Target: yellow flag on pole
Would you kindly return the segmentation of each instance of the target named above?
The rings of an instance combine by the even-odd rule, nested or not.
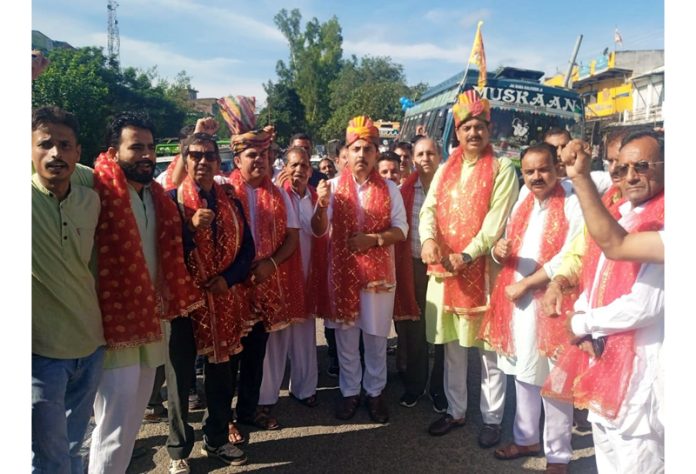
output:
[[[481,31],[481,26],[483,25],[483,21],[478,21],[477,29],[469,61],[470,64],[475,64],[478,68],[479,72],[478,81],[478,88],[481,89],[486,85],[487,81],[486,61],[483,41]]]

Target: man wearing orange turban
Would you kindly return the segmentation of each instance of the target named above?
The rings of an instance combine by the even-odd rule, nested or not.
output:
[[[518,185],[512,163],[508,158],[495,158],[490,142],[490,104],[472,89],[459,96],[452,109],[459,145],[443,166],[436,172],[420,214],[419,232],[422,246],[422,259],[428,266],[429,281],[427,290],[426,321],[427,340],[433,344],[445,344],[445,392],[448,403],[447,413],[430,425],[429,432],[433,436],[444,435],[453,428],[464,425],[467,405],[467,367],[468,347],[479,347],[482,359],[482,373],[481,410],[484,424],[479,435],[479,445],[489,447],[499,443],[504,406],[505,376],[497,366],[496,352],[484,350],[483,343],[477,339],[481,318],[487,309],[488,267],[488,256],[492,247],[502,233],[506,220],[518,194]]]
[[[346,142],[348,149],[348,166],[343,173],[327,182],[322,180],[318,187],[318,205],[312,220],[313,231],[317,236],[330,232],[329,255],[329,296],[331,303],[331,314],[327,319],[327,326],[335,329],[339,363],[339,386],[343,397],[336,413],[337,419],[346,420],[353,417],[360,402],[361,383],[366,394],[369,415],[376,423],[387,423],[388,413],[382,394],[387,380],[386,349],[393,311],[395,284],[394,244],[405,239],[408,232],[408,225],[402,198],[396,185],[383,179],[375,169],[378,152],[378,131],[369,117],[359,116],[351,120],[346,132]],[[365,374],[361,367],[359,345],[361,330],[364,344]]]

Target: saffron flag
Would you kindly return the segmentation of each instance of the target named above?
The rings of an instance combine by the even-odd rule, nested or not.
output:
[[[472,49],[469,60],[469,64],[475,64],[478,68],[479,72],[478,81],[478,86],[479,90],[485,86],[487,82],[487,78],[486,61],[481,29],[483,21],[479,21]]]

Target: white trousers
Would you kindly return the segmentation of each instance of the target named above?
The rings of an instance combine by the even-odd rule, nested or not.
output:
[[[465,417],[468,399],[467,394],[468,348],[460,346],[457,340],[444,344],[444,390],[449,406],[446,412],[456,419],[461,419]],[[479,349],[481,360],[481,388],[480,409],[482,414],[483,422],[487,424],[501,424],[505,403],[506,376],[497,366],[497,352]]]
[[[649,474],[664,473],[664,438],[653,433],[645,436],[628,436],[622,435],[616,430],[593,422],[592,426],[595,456],[599,474]]]
[[[364,376],[361,364],[359,347],[361,330],[357,326],[344,329],[337,328],[335,332],[339,365],[339,385],[341,393],[344,397],[360,395],[361,384],[368,396],[375,397],[381,394],[387,382],[387,369],[386,360],[387,338],[368,334],[364,332],[362,333],[364,349],[364,361],[365,365]]]
[[[263,374],[258,405],[273,405],[278,402],[280,388],[284,377],[286,365],[286,359],[290,358],[290,392],[298,398],[305,399],[315,394],[318,380],[315,319],[312,318],[302,322],[294,323],[284,329],[270,333],[268,338],[263,366]]]
[[[540,391],[542,387],[515,380],[516,392],[516,409],[513,430],[514,442],[519,445],[526,446],[538,443],[540,439],[539,423],[541,415],[541,408],[543,403],[545,415],[544,428],[544,451],[548,463],[559,463],[566,464],[570,462],[572,455],[572,448],[571,444],[573,415],[573,406],[569,403],[541,397]]]
[[[89,461],[89,474],[124,474],[130,461],[133,449],[152,390],[156,372],[155,368],[143,367],[139,365],[104,370],[97,392],[94,404],[94,415],[96,426],[92,434]]]

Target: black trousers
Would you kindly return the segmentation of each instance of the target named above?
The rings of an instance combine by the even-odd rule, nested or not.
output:
[[[263,374],[263,361],[265,356],[268,334],[265,330],[263,323],[259,322],[253,327],[251,332],[242,339],[243,351],[230,359],[232,374],[236,374],[239,368],[239,378],[238,399],[236,409],[237,419],[253,420],[256,414]]]
[[[428,278],[427,273],[427,266],[418,258],[412,258],[416,301],[421,312],[421,318],[417,321],[396,321],[395,326],[400,346],[402,340],[406,350],[406,370],[403,376],[404,387],[406,392],[415,396],[424,393],[428,380],[429,365],[428,350],[428,344],[426,340],[425,309]],[[431,394],[443,394],[444,360],[444,345],[435,345],[435,358],[429,389]]]

